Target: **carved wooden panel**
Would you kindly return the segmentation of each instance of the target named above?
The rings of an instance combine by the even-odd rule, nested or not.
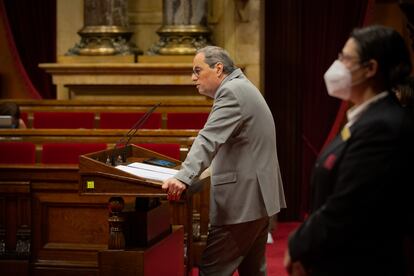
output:
[[[31,224],[30,215],[30,196],[29,191],[30,186],[28,181],[0,181],[0,258],[28,258],[30,253],[30,245],[31,235],[30,228]]]
[[[88,263],[97,269],[97,251],[102,250],[107,248],[108,233],[107,210],[107,197],[80,196],[77,192],[67,193],[47,193],[43,192],[33,194],[33,218],[36,222],[33,229],[33,236],[34,240],[33,249],[33,256],[35,260],[35,265],[49,261],[55,263],[60,261],[62,265],[69,265],[68,261],[71,265],[84,265]]]
[[[98,252],[107,249],[108,237],[108,214],[107,203],[110,196],[82,196],[78,194],[78,182],[79,176],[77,166],[13,166],[2,165],[0,169],[0,183],[10,181],[31,183],[25,189],[17,185],[20,197],[10,197],[9,188],[0,189],[0,237],[1,231],[9,221],[8,215],[14,219],[14,232],[27,227],[31,234],[31,257],[24,267],[14,260],[10,263],[0,262],[0,276],[6,269],[31,269],[30,274],[46,276],[51,275],[65,275],[69,276],[98,275]],[[171,205],[172,223],[185,225],[186,231],[190,230],[186,215],[185,204],[178,202]],[[198,199],[196,204],[204,207],[195,206],[196,211],[201,213],[202,227],[202,232],[206,233],[206,215],[208,219],[208,204],[208,197],[204,194]],[[126,208],[134,204],[136,198],[130,197],[124,197]],[[10,244],[16,244],[16,234]],[[202,251],[196,249],[198,255]],[[11,265],[17,264],[15,268],[11,267]],[[203,245],[198,242],[196,246]]]

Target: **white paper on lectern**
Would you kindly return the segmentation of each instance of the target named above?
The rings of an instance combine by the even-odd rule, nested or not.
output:
[[[163,181],[174,176],[178,171],[178,170],[166,168],[161,167],[153,165],[141,163],[140,162],[136,162],[130,164],[126,166],[124,165],[119,165],[115,167],[121,170],[146,179],[159,181]]]

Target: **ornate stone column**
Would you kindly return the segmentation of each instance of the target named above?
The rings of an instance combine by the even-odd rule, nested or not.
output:
[[[211,32],[207,25],[207,0],[163,0],[163,25],[157,32],[161,39],[149,50],[149,54],[174,55],[191,55],[195,53],[197,49],[201,48],[209,44],[209,36]]]
[[[139,52],[136,46],[129,41],[133,33],[129,30],[128,15],[128,0],[84,0],[84,27],[78,33],[81,37],[81,41],[68,51],[65,55],[84,55],[91,56],[114,55],[133,55]]]

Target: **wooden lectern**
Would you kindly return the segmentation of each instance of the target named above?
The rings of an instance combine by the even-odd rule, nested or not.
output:
[[[111,196],[109,203],[109,233],[108,250],[99,252],[99,267],[101,275],[109,275],[123,273],[122,275],[152,275],[149,268],[145,266],[146,256],[162,256],[163,250],[171,250],[171,246],[177,246],[177,240],[183,231],[171,226],[168,204],[160,199],[166,199],[167,194],[161,187],[161,181],[148,180],[121,170],[115,167],[113,163],[126,165],[135,162],[142,162],[150,158],[157,158],[177,163],[177,169],[182,162],[132,144],[125,147],[101,151],[80,156],[79,168],[80,180],[79,190],[81,195],[100,195]],[[192,267],[192,216],[193,212],[192,197],[184,194],[181,200],[185,202],[185,223],[184,228],[187,238],[182,240],[181,248],[176,248],[176,252],[182,252],[183,260],[181,267],[177,272],[176,263],[170,262],[171,267],[174,271],[172,275],[180,275],[180,270],[190,274]],[[136,196],[135,209],[123,212],[125,196]],[[119,262],[125,258],[125,262],[122,266]],[[164,252],[171,256],[175,252]],[[148,259],[148,266],[154,262]],[[126,260],[141,260],[135,262]],[[159,261],[165,264],[164,260]],[[184,260],[184,251],[186,256]]]

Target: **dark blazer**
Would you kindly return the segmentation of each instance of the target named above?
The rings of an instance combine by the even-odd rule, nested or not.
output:
[[[301,261],[312,275],[376,275],[388,275],[393,276],[404,275],[405,266],[402,247],[402,240],[414,217],[412,201],[414,181],[412,169],[414,153],[414,125],[412,119],[398,103],[394,95],[389,95],[372,104],[349,129],[341,132],[332,143],[325,148],[316,161],[311,182],[311,215],[289,238],[289,250],[293,261]]]

